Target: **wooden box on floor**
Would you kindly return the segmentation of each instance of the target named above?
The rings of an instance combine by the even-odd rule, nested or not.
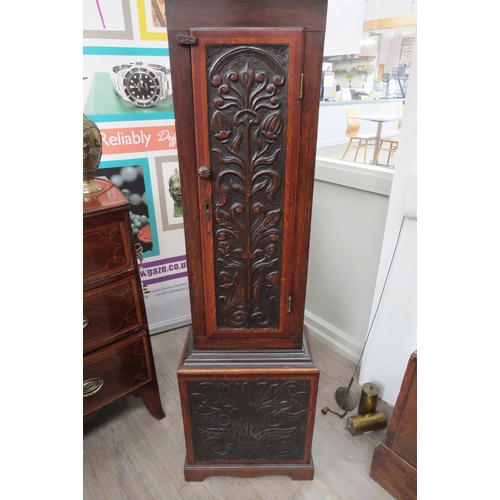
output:
[[[417,352],[415,351],[410,358],[384,442],[377,445],[373,455],[369,475],[393,496],[398,499],[405,500],[417,499]]]

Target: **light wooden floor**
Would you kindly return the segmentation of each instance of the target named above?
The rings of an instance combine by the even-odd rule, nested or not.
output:
[[[317,156],[341,160],[346,148],[346,144],[322,147],[317,149]],[[389,165],[386,165],[388,157],[388,151],[382,150],[379,155],[379,163],[377,166],[393,169],[395,160],[397,156],[397,152],[392,154]],[[351,146],[345,156],[344,160],[349,161],[353,161],[356,153],[356,148]],[[373,158],[374,147],[369,144],[367,151],[366,165],[370,165]],[[356,159],[356,163],[363,163],[364,155],[364,150],[360,149]]]
[[[391,496],[367,475],[375,446],[384,439],[386,430],[353,437],[346,428],[347,415],[343,420],[331,413],[322,416],[321,408],[327,406],[334,411],[342,412],[335,403],[334,393],[339,386],[347,387],[356,365],[312,337],[313,350],[320,369],[320,381],[312,452],[315,466],[314,481],[294,481],[286,476],[270,476],[258,478],[209,477],[202,482],[185,482],[183,474],[185,451],[184,438],[176,371],[188,327],[151,336],[162,402],[167,417],[159,421],[149,414],[141,400],[130,396],[109,405],[83,426],[83,500],[195,500],[268,500],[315,500],[319,499],[364,500],[391,500]],[[384,412],[389,424],[393,409],[380,400],[376,410]],[[359,400],[361,389],[356,380],[351,389]],[[356,409],[350,415],[356,415]]]

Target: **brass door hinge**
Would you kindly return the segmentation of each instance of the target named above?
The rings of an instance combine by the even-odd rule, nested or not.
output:
[[[300,82],[300,92],[299,99],[302,100],[303,96],[303,87],[304,79],[304,75],[302,72]]]
[[[292,296],[290,295],[288,299],[288,310],[289,314],[291,312],[292,302]]]

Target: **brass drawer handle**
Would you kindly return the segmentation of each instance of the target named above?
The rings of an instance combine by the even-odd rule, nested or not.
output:
[[[83,328],[87,328],[85,327],[89,324],[90,320],[87,317],[83,316]]]
[[[86,381],[83,382],[83,397],[88,397],[93,395],[97,393],[102,387],[104,383],[104,379],[97,377],[86,380]]]

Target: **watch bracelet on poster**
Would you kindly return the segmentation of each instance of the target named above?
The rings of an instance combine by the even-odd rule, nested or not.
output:
[[[170,94],[168,80],[167,76],[169,72],[165,66],[147,63],[139,62],[114,66],[112,69],[111,75],[114,91],[125,101],[131,103],[138,107],[149,107],[153,106],[159,101],[166,98]]]

